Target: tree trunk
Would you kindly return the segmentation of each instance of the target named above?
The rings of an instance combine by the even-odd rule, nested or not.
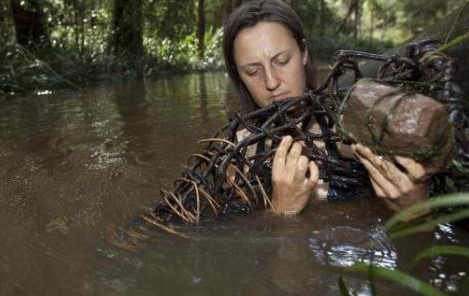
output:
[[[224,23],[226,19],[231,13],[233,9],[233,5],[232,0],[226,0],[224,1],[223,2],[223,23]]]
[[[370,23],[369,40],[369,44],[372,45],[373,41],[374,25],[374,14],[373,9],[371,9],[370,14]]]
[[[6,43],[15,42],[16,40],[16,35],[10,1],[4,1],[3,4],[0,4],[0,40],[3,44]]]
[[[198,51],[198,54],[201,59],[204,57],[205,44],[204,43],[206,26],[205,5],[204,0],[198,0],[198,17],[197,22],[198,20],[197,27]]]
[[[86,36],[85,31],[85,13],[86,9],[84,0],[72,0],[71,4],[73,16],[73,26],[75,38],[75,44],[81,58],[84,56],[85,44],[85,40]]]
[[[356,7],[358,4],[359,0],[351,0],[348,10],[345,17],[337,28],[336,33],[337,31],[337,34],[341,33],[344,28],[345,28],[350,17],[355,10],[356,12]]]
[[[319,35],[321,38],[324,37],[325,31],[325,21],[326,5],[325,0],[320,0],[320,6],[319,29]]]
[[[354,9],[354,31],[353,35],[354,39],[356,39],[358,38],[360,34],[361,20],[361,6],[362,2],[359,1],[361,0],[356,0],[356,3]]]
[[[40,47],[41,46],[50,44],[47,29],[47,17],[43,10],[42,4],[41,0],[28,0],[25,6],[25,1],[11,0],[11,6],[16,34],[16,40],[21,45],[30,48]]]
[[[249,0],[224,0],[224,9],[223,7],[224,13],[224,20],[229,16],[231,12],[239,6],[244,3],[249,2]]]
[[[224,1],[223,2],[223,7],[222,5],[223,15],[223,23],[224,23],[226,19],[230,14],[232,10],[231,0],[226,0]]]
[[[135,70],[139,70],[140,66],[139,60],[143,57],[144,52],[143,43],[143,19],[142,10],[143,0],[114,0],[114,6],[109,48],[110,53]]]

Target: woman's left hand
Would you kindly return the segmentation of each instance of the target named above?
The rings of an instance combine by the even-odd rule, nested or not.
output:
[[[377,196],[383,199],[387,206],[393,210],[398,211],[419,202],[427,199],[429,195],[426,182],[431,174],[427,171],[423,165],[410,158],[398,156],[394,157],[395,161],[404,168],[405,172],[399,168],[393,163],[375,154],[368,148],[360,144],[352,144],[352,150],[367,170],[374,190]]]

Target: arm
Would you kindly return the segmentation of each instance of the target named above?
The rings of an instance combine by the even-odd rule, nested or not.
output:
[[[292,144],[292,140],[291,136],[285,136],[282,140],[278,147],[273,159],[272,174],[273,194],[272,199],[273,211],[278,214],[289,215],[294,215],[299,213],[306,205],[313,190],[318,182],[319,173],[318,168],[314,162],[310,162],[306,156],[301,155],[302,147],[298,142]],[[306,174],[308,167],[310,172],[310,176],[306,178]]]

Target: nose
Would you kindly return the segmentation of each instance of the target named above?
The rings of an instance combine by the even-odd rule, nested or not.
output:
[[[265,86],[268,91],[273,91],[278,88],[279,84],[280,86],[280,81],[277,76],[275,72],[272,68],[270,68],[265,71]]]

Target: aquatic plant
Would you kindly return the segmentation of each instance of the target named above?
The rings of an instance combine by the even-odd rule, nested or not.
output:
[[[390,234],[391,238],[396,239],[410,236],[420,232],[426,232],[430,231],[440,224],[449,223],[468,222],[469,216],[469,193],[459,193],[457,194],[445,195],[433,198],[424,202],[417,204],[399,212],[386,222],[385,227]],[[412,290],[422,295],[431,296],[442,296],[447,294],[432,286],[428,283],[408,273],[399,270],[376,266],[373,262],[373,258],[370,258],[370,263],[357,263],[345,269],[346,271],[366,274],[373,295],[377,295],[375,282],[379,279],[386,279]],[[412,264],[415,265],[423,260],[438,256],[460,256],[469,258],[469,248],[449,245],[441,245],[427,248],[419,252],[414,258]],[[339,287],[343,296],[350,296],[354,294],[347,288],[343,278],[339,277]],[[401,221],[410,219],[408,217],[416,217],[405,223]],[[428,212],[422,216],[422,211]]]

